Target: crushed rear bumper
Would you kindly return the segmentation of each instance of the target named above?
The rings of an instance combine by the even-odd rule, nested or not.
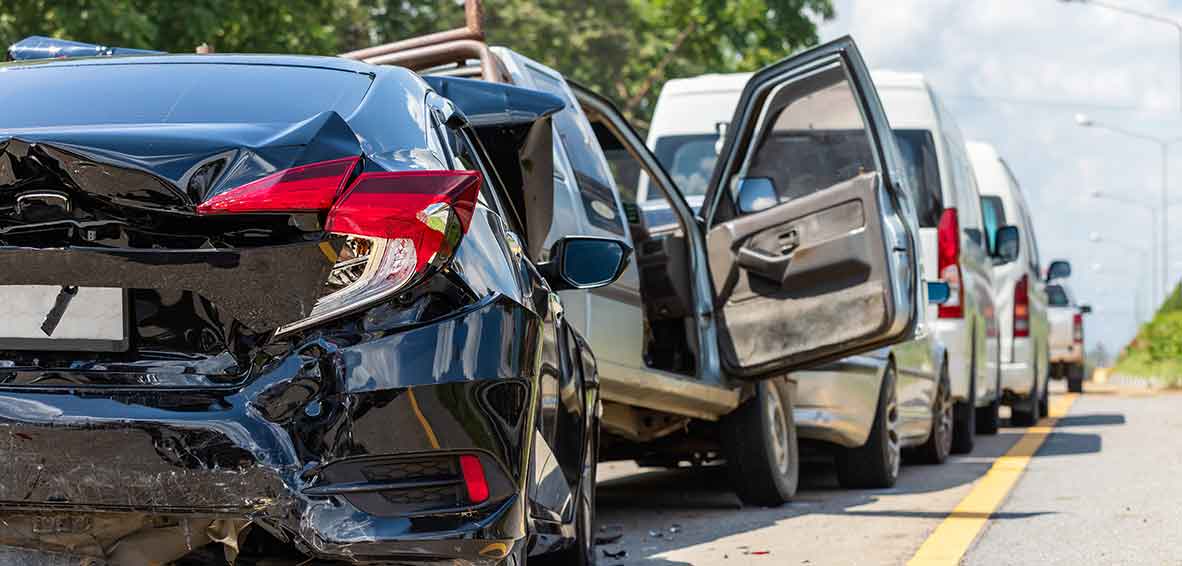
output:
[[[384,334],[320,333],[303,341],[243,385],[223,388],[89,386],[84,375],[68,376],[80,386],[0,386],[0,500],[0,546],[100,557],[112,542],[170,529],[184,530],[188,545],[219,540],[213,531],[238,540],[249,525],[312,556],[331,559],[491,564],[521,545],[526,535],[524,481],[529,459],[529,407],[532,402],[539,323],[530,312],[510,301],[485,301],[459,315],[408,330]],[[488,479],[489,497],[478,504],[469,499],[456,462],[464,454],[477,456]]]

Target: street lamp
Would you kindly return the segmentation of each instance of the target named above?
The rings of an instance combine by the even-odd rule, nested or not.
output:
[[[1118,12],[1173,27],[1179,34],[1179,109],[1182,113],[1182,21],[1171,18],[1118,5],[1099,0],[1059,0],[1064,3],[1085,4]]]
[[[1125,249],[1136,253],[1142,256],[1142,263],[1144,259],[1149,254],[1149,250],[1139,246],[1118,240],[1113,240],[1105,238],[1098,232],[1091,232],[1089,235],[1089,240],[1094,243],[1099,243],[1111,245]],[[1139,279],[1137,285],[1133,298],[1133,312],[1134,318],[1138,325],[1142,322],[1142,316],[1141,285]],[[1093,264],[1093,271],[1101,271],[1102,267],[1100,263]]]
[[[1151,242],[1148,255],[1150,272],[1150,295],[1156,297],[1158,293],[1159,276],[1158,271],[1158,233],[1159,221],[1156,207],[1152,204],[1111,193],[1107,193],[1100,190],[1093,190],[1090,194],[1090,198],[1113,201],[1128,205],[1142,208],[1148,212],[1151,222]],[[1099,241],[1095,239],[1091,241]]]
[[[1110,132],[1157,144],[1161,151],[1161,239],[1161,291],[1168,292],[1170,279],[1169,274],[1169,220],[1168,209],[1169,205],[1168,184],[1168,159],[1170,146],[1181,141],[1182,137],[1176,138],[1162,138],[1136,132],[1098,122],[1083,114],[1076,114],[1075,119],[1076,123],[1082,127],[1092,127],[1106,130]]]

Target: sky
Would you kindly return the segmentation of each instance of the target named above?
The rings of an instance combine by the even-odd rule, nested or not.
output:
[[[1161,207],[1162,163],[1161,146],[1094,127],[1077,126],[1076,114],[1083,114],[1098,124],[1167,139],[1182,138],[1179,85],[1180,41],[1178,29],[1085,3],[1051,0],[834,0],[837,17],[818,26],[822,41],[851,34],[871,68],[922,72],[957,120],[966,139],[992,142],[1015,173],[1030,205],[1043,264],[1063,258],[1073,262],[1072,290],[1080,301],[1093,305],[1094,313],[1084,324],[1089,349],[1102,341],[1109,352],[1117,352],[1134,335],[1136,327],[1161,300],[1151,295],[1148,256],[1152,236],[1149,208],[1094,198],[1091,193],[1099,191]],[[1104,0],[1109,3],[1182,20],[1182,0]],[[1182,202],[1182,141],[1172,147],[1168,160],[1172,202]],[[1171,237],[1171,281],[1182,277],[1182,239]],[[1170,235],[1182,234],[1182,205],[1170,214]],[[1092,232],[1100,235],[1100,243],[1091,241]]]

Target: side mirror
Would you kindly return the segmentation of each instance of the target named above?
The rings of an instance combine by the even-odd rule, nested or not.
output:
[[[929,304],[941,305],[947,302],[951,295],[951,287],[947,282],[941,281],[929,281],[927,284],[927,295]]]
[[[1092,312],[1092,308],[1090,305],[1084,304],[1079,306],[1079,311],[1080,309],[1081,314],[1091,314]]]
[[[609,285],[617,279],[626,267],[631,250],[623,241],[607,238],[572,236],[561,239],[553,245],[549,261],[538,266],[539,271],[548,281],[552,289],[556,291],[572,289],[591,289]]]
[[[740,213],[747,214],[763,211],[773,207],[779,202],[778,195],[771,180],[763,177],[748,177],[739,181],[738,190],[738,208]]]
[[[1010,225],[1005,225],[996,230],[994,238],[994,257],[998,265],[1007,264],[1017,260],[1020,252],[1020,235],[1019,230],[1016,226]]]
[[[1051,262],[1048,268],[1046,280],[1049,281],[1053,279],[1057,279],[1070,277],[1072,271],[1070,262],[1063,260],[1056,260]]]

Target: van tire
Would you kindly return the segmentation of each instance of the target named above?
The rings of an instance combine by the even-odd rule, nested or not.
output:
[[[900,419],[895,372],[892,364],[887,367],[880,391],[873,423],[867,440],[862,446],[839,451],[836,458],[836,466],[838,481],[843,488],[888,488],[894,486],[898,478],[902,459],[899,429]]]
[[[1067,379],[1068,391],[1074,393],[1083,393],[1083,379],[1084,369],[1082,364],[1073,364],[1068,366],[1067,367]]]
[[[971,358],[970,373],[970,379],[968,399],[954,403],[953,420],[953,436],[951,452],[955,454],[966,454],[972,452],[974,445],[974,436],[976,429],[975,419],[976,415],[975,404],[976,400],[975,375],[975,349]]]
[[[756,394],[746,401],[737,409],[721,420],[722,450],[727,462],[728,476],[734,490],[744,504],[773,507],[787,503],[796,493],[799,477],[799,450],[793,413],[794,401],[794,385],[782,378],[758,382],[755,386]]]
[[[1028,398],[1016,402],[1011,408],[1011,422],[1014,426],[1025,427],[1029,427],[1035,425],[1038,420],[1039,406],[1043,397],[1038,388],[1038,377],[1036,372],[1034,377],[1034,381]]]

